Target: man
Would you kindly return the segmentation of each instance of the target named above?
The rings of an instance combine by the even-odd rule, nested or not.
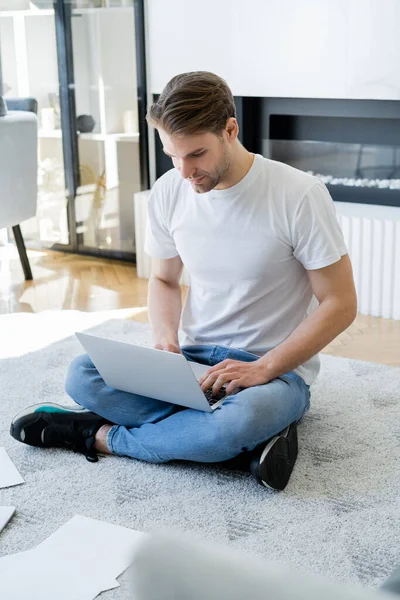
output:
[[[227,399],[211,414],[108,388],[86,354],[71,363],[65,387],[68,393],[85,411],[48,405],[33,406],[15,417],[10,432],[18,440],[31,445],[71,447],[86,454],[88,460],[97,460],[96,452],[124,455],[151,462],[165,462],[176,459],[203,462],[221,462],[245,455],[253,473],[261,484],[280,491],[286,486],[297,456],[297,424],[309,408],[310,388],[319,371],[318,352],[354,321],[357,308],[351,265],[328,191],[318,179],[288,166],[248,152],[238,140],[238,127],[232,94],[225,81],[208,71],[177,75],[167,85],[157,102],[150,107],[147,121],[157,129],[166,154],[171,157],[174,167],[155,183],[149,200],[146,252],[154,258],[147,305],[157,349],[183,353],[186,358],[211,366],[201,381],[203,391],[212,388],[214,395],[226,384]],[[189,271],[191,283],[182,316],[183,342],[178,339],[181,310],[180,278],[184,264]],[[314,295],[319,307],[312,306]]]

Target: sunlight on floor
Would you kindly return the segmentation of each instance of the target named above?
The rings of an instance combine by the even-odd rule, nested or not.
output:
[[[0,256],[2,260],[19,260],[19,256],[17,248],[15,244],[11,243],[7,243],[6,245],[0,247]],[[47,256],[47,252],[44,250],[38,250],[27,248],[26,250],[29,259],[33,259],[45,257]]]
[[[18,299],[19,302],[32,307],[33,312],[39,312],[41,306],[46,306],[51,310],[61,309],[65,306],[64,302],[73,303],[77,303],[79,299],[86,299],[84,306],[80,305],[79,309],[92,311],[95,307],[93,300],[100,298],[100,294],[105,306],[114,304],[117,308],[120,296],[119,292],[93,284],[89,286],[85,285],[82,280],[73,279],[68,275],[62,276],[58,275],[54,278],[53,272],[42,268],[40,270],[36,267],[35,274],[35,279],[33,283],[30,287],[26,288]]]
[[[48,310],[37,313],[16,313],[0,315],[0,329],[1,333],[0,358],[2,359],[20,356],[41,349],[65,338],[74,335],[76,331],[84,331],[94,326],[110,320],[136,318],[147,311],[147,307],[139,307],[135,308],[121,309],[93,312],[86,312],[75,310]]]

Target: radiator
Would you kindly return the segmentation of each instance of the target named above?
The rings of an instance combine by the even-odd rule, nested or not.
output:
[[[357,204],[335,203],[338,219],[341,226],[352,263],[358,299],[358,309],[361,314],[400,320],[400,208],[384,207]],[[150,259],[143,251],[147,213],[147,202],[149,191],[135,193],[134,205],[135,209],[135,233],[137,272],[139,277],[148,278],[150,274]],[[189,277],[185,269],[180,283],[189,284]]]
[[[339,222],[341,226],[352,263],[354,276],[358,299],[358,309],[361,314],[400,320],[400,208],[372,206],[356,204],[335,203]]]

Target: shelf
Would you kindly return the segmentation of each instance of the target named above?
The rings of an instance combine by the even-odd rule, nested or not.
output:
[[[21,16],[28,17],[35,16],[33,17],[39,16],[37,17],[46,16],[54,16],[54,9],[39,9],[37,10],[24,10],[4,11],[0,11],[0,17],[16,17]]]
[[[129,13],[133,14],[133,6],[114,6],[112,7],[102,7],[80,8],[75,8],[71,11],[73,16],[78,16],[86,14],[90,14],[119,13]],[[0,11],[0,18],[5,17],[15,17],[19,16],[30,17],[54,16],[54,9],[38,9],[34,10],[10,10]]]
[[[131,6],[126,6],[100,7],[74,8],[72,11],[72,16],[78,16],[86,14],[100,14],[117,12],[118,13],[124,13],[122,12],[133,14],[133,5]]]
[[[111,133],[107,134],[93,133],[82,133],[78,134],[78,138],[96,141],[100,141],[111,140],[113,139],[117,141],[121,140],[132,141],[139,141],[139,133]]]
[[[61,130],[56,130],[58,129],[52,130],[45,130],[39,129],[38,133],[38,137],[40,138],[44,138],[61,139],[62,135],[62,134]]]
[[[112,133],[108,134],[92,133],[82,133],[78,135],[78,139],[98,141],[114,140],[117,141],[139,141],[139,133]],[[38,137],[42,139],[62,139],[62,132],[60,129],[50,130],[46,130],[40,129],[38,133]]]

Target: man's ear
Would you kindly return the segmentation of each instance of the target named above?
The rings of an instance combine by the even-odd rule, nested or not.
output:
[[[228,139],[231,141],[236,138],[237,138],[239,131],[238,123],[237,122],[236,118],[232,117],[228,119],[226,123],[225,130],[228,136]]]

